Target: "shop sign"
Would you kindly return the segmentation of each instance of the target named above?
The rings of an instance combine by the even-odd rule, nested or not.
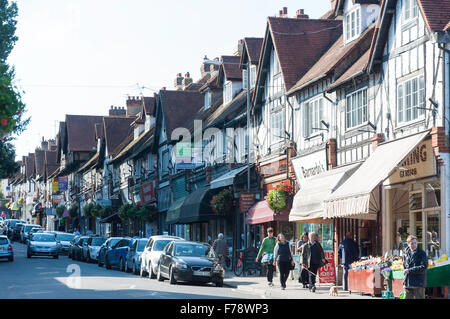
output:
[[[58,186],[58,190],[60,191],[64,191],[68,190],[68,178],[67,176],[65,177],[61,177],[57,178]]]
[[[141,186],[141,200],[143,204],[145,204],[151,202],[155,200],[154,191],[153,182],[148,182],[150,183],[146,183]]]
[[[58,192],[59,190],[58,182],[58,178],[52,178],[52,192]]]
[[[279,174],[284,173],[287,171],[287,160],[285,159],[283,160],[274,162],[264,166],[260,166],[260,174],[265,177]]]
[[[431,139],[430,139],[421,143],[410,153],[402,164],[395,171],[388,179],[388,184],[394,184],[436,175],[436,165],[432,147]]]
[[[304,156],[292,159],[292,165],[293,165],[297,180],[300,183],[305,180],[327,171],[327,165],[326,150],[323,150]]]
[[[61,195],[53,195],[52,198],[52,202],[55,203],[61,203],[62,201],[63,196]]]
[[[239,196],[239,204],[241,213],[245,213],[246,212],[253,206],[256,201],[256,194],[252,193],[240,193]]]
[[[328,262],[325,266],[321,267],[318,272],[320,283],[335,283],[336,281],[336,277],[334,261],[334,252],[332,251],[324,251],[325,257]]]

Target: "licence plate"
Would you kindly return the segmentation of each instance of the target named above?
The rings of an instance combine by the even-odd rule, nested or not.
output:
[[[198,276],[210,276],[210,272],[199,271],[195,271],[194,270],[193,275]]]

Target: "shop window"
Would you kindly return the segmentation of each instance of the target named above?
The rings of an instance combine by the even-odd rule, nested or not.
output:
[[[435,212],[429,213],[426,214],[427,218],[427,223],[426,244],[426,250],[428,258],[433,258],[440,257],[440,215],[439,210]]]
[[[422,192],[413,192],[415,193],[410,193],[409,201],[410,207],[410,211],[419,210],[421,210],[423,206],[422,205]]]
[[[428,208],[439,207],[441,206],[441,202],[440,193],[441,195],[440,185],[436,183],[429,183],[425,184],[425,204],[424,208]]]

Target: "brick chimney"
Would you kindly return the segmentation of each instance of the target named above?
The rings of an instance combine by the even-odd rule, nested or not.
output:
[[[185,75],[184,80],[183,78],[182,83],[183,89],[185,89],[189,84],[193,83],[193,79],[190,76],[189,72],[188,71]]]
[[[371,140],[372,144],[372,148],[374,152],[375,151],[378,145],[384,141],[385,139],[384,133],[375,133]]]
[[[140,112],[143,105],[143,102],[140,97],[133,96],[129,96],[126,102],[126,115],[127,117],[131,117],[135,116]]]
[[[111,117],[118,116],[127,116],[126,111],[124,107],[114,107],[112,104],[111,107],[109,111],[109,116],[113,116]]]
[[[279,17],[287,17],[287,12],[288,14],[287,9],[287,7],[283,7],[282,10],[279,11]]]
[[[182,84],[183,78],[182,73],[178,73],[174,81],[174,85],[177,90],[182,90],[183,86]]]
[[[305,14],[304,13],[304,9],[300,9],[296,11],[296,18],[299,19],[309,19],[309,16]]]
[[[238,43],[234,50],[233,55],[236,56],[240,56],[242,54],[242,50],[244,46],[244,41],[242,38]]]

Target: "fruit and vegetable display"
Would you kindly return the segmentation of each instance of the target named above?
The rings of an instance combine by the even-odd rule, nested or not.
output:
[[[357,261],[351,264],[351,270],[372,269],[381,269],[385,271],[390,270],[403,270],[403,262],[401,257],[397,256],[392,256],[386,257],[382,256],[380,257],[371,257]]]
[[[428,268],[438,267],[441,266],[449,264],[448,260],[448,256],[447,254],[443,254],[440,258],[434,260],[430,260],[428,264]]]

